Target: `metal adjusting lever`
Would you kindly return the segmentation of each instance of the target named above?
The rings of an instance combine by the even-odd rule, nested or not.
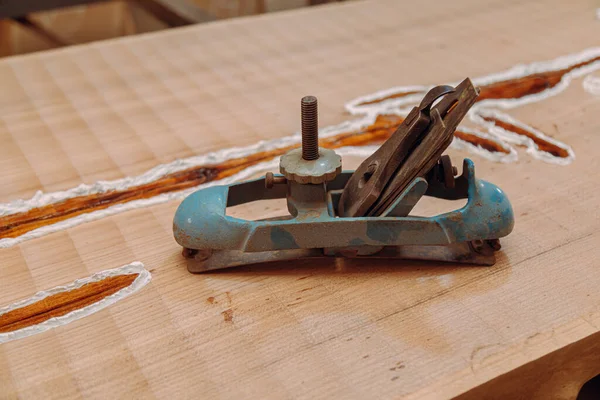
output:
[[[455,87],[444,85],[432,88],[426,95],[419,106],[413,108],[392,136],[372,155],[361,164],[350,178],[341,196],[338,208],[339,215],[343,217],[378,216],[383,214],[392,206],[394,202],[417,177],[424,177],[438,162],[443,151],[450,145],[456,128],[478,96],[478,91],[468,78]]]

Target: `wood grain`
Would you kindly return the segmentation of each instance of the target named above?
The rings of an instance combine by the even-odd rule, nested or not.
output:
[[[510,198],[516,215],[515,231],[504,240],[496,265],[488,268],[413,262],[330,260],[244,267],[200,276],[189,274],[172,235],[172,220],[178,201],[121,213],[0,250],[0,305],[10,304],[39,291],[139,259],[152,273],[152,281],[137,293],[90,316],[46,332],[0,345],[0,398],[335,398],[478,399],[482,398],[573,399],[585,380],[600,372],[597,355],[600,326],[600,228],[598,165],[600,98],[583,90],[580,77],[559,95],[502,112],[572,146],[577,158],[569,165],[552,165],[530,157],[518,147],[519,161],[507,164],[495,163],[456,148],[449,150],[455,162],[466,156],[475,160],[477,176],[500,186]],[[419,84],[430,85],[498,72],[518,64],[553,59],[597,46],[600,28],[593,3],[552,0],[460,0],[452,2],[393,1],[347,2],[208,24],[0,60],[0,199],[4,202],[106,180],[140,174],[163,162],[290,135],[299,128],[298,102],[304,94],[319,97],[321,127],[337,124],[352,118],[342,110],[346,101],[386,88]],[[232,216],[257,218],[286,210],[285,203],[250,204],[233,211]],[[338,138],[348,144],[384,139],[396,121],[382,117],[369,135]],[[458,206],[421,201],[414,211],[424,216]],[[344,168],[356,168],[362,157],[344,157]]]

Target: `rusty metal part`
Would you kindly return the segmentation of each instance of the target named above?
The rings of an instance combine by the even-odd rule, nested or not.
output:
[[[474,103],[478,94],[471,81],[467,79],[457,86],[454,92],[445,95],[431,111],[432,118],[431,125],[427,130],[424,137],[419,141],[417,146],[411,150],[409,155],[403,165],[395,174],[368,215],[374,216],[381,215],[414,178],[425,176],[437,162],[442,153],[452,142],[454,131],[469,109]]]
[[[495,251],[499,251],[501,249],[501,245],[499,239],[490,239],[492,240],[487,240],[488,245]]]
[[[458,175],[458,169],[452,163],[451,159],[449,155],[442,155],[438,161],[426,176],[428,181],[430,185],[443,185],[447,189],[451,189],[455,187],[456,183],[456,178],[454,177]]]
[[[272,172],[267,172],[265,176],[265,188],[270,189],[276,184],[283,184],[287,183],[287,179],[283,176],[277,175],[279,176],[275,176]]]
[[[289,182],[295,182],[303,184],[319,184],[333,180],[341,171],[341,157],[333,150],[318,147],[318,120],[317,99],[313,96],[304,96],[301,102],[302,136],[302,148],[291,150],[282,156],[280,160],[280,171]]]
[[[452,164],[451,158],[447,155],[443,155],[440,159],[439,163],[441,167],[444,180],[444,182],[447,188],[454,188],[455,184],[455,180],[454,177],[456,168]]]
[[[433,103],[438,97],[454,90],[452,87],[442,86],[433,89],[425,96],[419,107],[413,108],[404,121],[390,138],[372,155],[359,166],[348,183],[340,201],[340,215],[345,217],[366,215],[368,211],[379,198],[386,186],[408,155],[411,149],[425,130],[430,124],[430,109]]]
[[[304,96],[301,101],[301,121],[302,143],[302,159],[309,161],[319,159],[318,132],[318,102],[316,96]]]
[[[193,259],[198,261],[205,260],[209,259],[212,255],[213,251],[210,249],[199,249],[201,250],[187,248],[183,248],[182,254],[185,258],[189,259]]]
[[[494,252],[498,251],[500,248],[500,244],[498,239],[483,240],[480,239],[469,242],[469,245],[473,252],[484,256],[493,256]]]
[[[182,251],[182,255],[186,258],[193,258],[198,252],[198,250],[194,249],[186,248],[184,247]]]
[[[455,88],[448,86],[438,86],[428,92],[418,107],[413,108],[404,121],[390,138],[371,156],[362,163],[348,182],[340,201],[340,215],[346,217],[371,216],[379,216],[389,207],[415,178],[425,176],[437,162],[442,153],[451,143],[454,131],[476,99],[478,94],[468,77]]]
[[[484,241],[479,239],[475,240],[470,242],[470,243],[472,247],[476,252],[480,253],[483,251],[484,247]]]

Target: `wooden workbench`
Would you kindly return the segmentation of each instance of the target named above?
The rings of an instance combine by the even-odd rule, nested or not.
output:
[[[600,372],[600,208],[599,161],[600,97],[584,89],[579,75],[560,94],[503,111],[567,145],[576,157],[563,165],[534,158],[516,145],[517,161],[500,163],[455,147],[449,150],[457,165],[464,156],[474,159],[478,175],[504,188],[513,205],[517,222],[492,268],[431,263],[376,261],[324,261],[248,267],[203,275],[190,275],[171,232],[172,216],[182,197],[137,203],[130,209],[102,208],[109,213],[80,212],[71,226],[69,216],[51,224],[47,235],[34,235],[46,222],[45,216],[27,231],[31,239],[8,242],[0,250],[0,308],[47,290],[140,260],[151,275],[136,292],[88,315],[52,329],[0,344],[0,398],[413,398],[553,398],[574,399],[582,384]],[[355,119],[343,109],[346,101],[393,86],[428,85],[486,76],[519,64],[550,60],[599,46],[600,26],[592,1],[463,0],[450,2],[369,1],[338,4],[228,21],[0,60],[0,201],[5,205],[19,199],[31,199],[39,191],[56,195],[83,184],[140,176],[157,165],[291,135],[299,128],[299,99],[308,93],[318,96],[322,128]],[[257,219],[286,207],[279,203],[234,212]],[[344,157],[344,168],[356,167],[361,157]],[[63,211],[46,207],[44,212],[53,218]],[[10,229],[9,217],[0,215],[4,230]],[[72,301],[61,299],[63,307],[77,308]],[[50,300],[36,312],[49,312]],[[220,178],[218,169],[203,177]],[[423,213],[440,205],[422,206]],[[592,67],[589,76],[600,76]]]

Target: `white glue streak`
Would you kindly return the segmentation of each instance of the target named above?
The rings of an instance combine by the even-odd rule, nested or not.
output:
[[[300,134],[268,141],[262,141],[250,146],[226,149],[204,155],[187,158],[156,166],[142,175],[110,181],[99,181],[92,185],[83,184],[68,190],[49,193],[37,192],[31,199],[14,201],[0,205],[0,217],[23,212],[76,197],[97,194],[115,190],[124,190],[154,181],[172,173],[199,166],[216,165],[231,159],[244,157],[257,152],[267,151],[300,143]],[[455,138],[452,144],[454,148],[463,149],[493,161],[507,163],[516,161],[518,157],[515,148],[509,144],[518,141],[488,123],[482,124],[482,119],[477,113],[498,112],[492,106],[508,109],[554,96],[566,88],[572,79],[600,69],[600,62],[595,62],[565,74],[560,83],[551,89],[518,99],[487,100],[476,104],[469,113],[470,119],[487,130],[487,133],[461,126],[462,131],[491,140],[509,152],[507,153],[493,153],[483,148]],[[362,115],[362,118],[327,127],[319,131],[322,138],[346,132],[356,131],[373,124],[379,115],[392,114],[405,116],[411,106],[418,102],[431,86],[405,86],[388,89],[354,99],[345,105],[350,114]],[[195,187],[183,191],[167,193],[146,199],[141,199],[80,215],[70,219],[36,229],[15,238],[0,239],[0,248],[7,248],[27,240],[39,237],[84,223],[126,211],[150,206],[183,198],[199,188]],[[600,48],[594,48],[548,61],[516,66],[506,71],[474,79],[475,85],[485,85],[505,80],[519,78],[530,74],[566,68],[591,59],[600,55]],[[511,123],[525,127],[536,135],[567,150],[570,156],[565,160],[542,152],[533,144],[526,142],[528,154],[547,162],[563,164],[573,161],[574,155],[571,148],[518,121],[511,119]],[[276,169],[277,159],[249,167],[238,173],[222,180],[210,182],[199,186],[204,187],[227,184],[250,177],[264,171]],[[378,146],[336,148],[341,155],[369,156]],[[419,92],[412,95],[375,104],[360,106],[363,102],[381,99],[393,93]],[[508,120],[508,116],[502,114],[502,120]]]
[[[540,150],[530,137],[516,138],[516,134],[509,135],[506,130],[502,130],[483,120],[480,115],[499,112],[494,108],[510,109],[539,101],[555,96],[566,89],[573,79],[581,77],[600,69],[600,61],[596,61],[582,67],[574,69],[562,76],[561,81],[553,87],[538,93],[513,99],[488,99],[475,104],[468,113],[469,119],[477,125],[486,129],[489,134],[487,138],[504,148],[510,148],[510,154],[494,153],[458,139],[453,142],[453,147],[464,149],[496,162],[516,162],[518,158],[515,148],[509,144],[527,145],[527,153],[536,158],[545,162],[563,165],[570,164],[574,160],[575,155],[571,147],[551,138],[539,131],[504,114],[502,119],[506,121],[510,120],[513,125],[526,129],[534,135],[566,150],[570,156],[564,158],[555,156]],[[416,105],[427,91],[434,86],[399,86],[370,94],[355,99],[346,104],[346,109],[352,114],[356,115],[365,114],[371,118],[390,113],[406,114],[412,106]],[[578,53],[565,56],[549,61],[537,62],[526,65],[518,65],[499,73],[473,79],[473,83],[477,86],[484,86],[503,81],[521,78],[529,75],[551,71],[556,71],[589,61],[600,56],[600,48],[591,48]],[[583,84],[585,90],[592,94],[600,94],[600,79],[590,76],[585,77]],[[416,93],[372,104],[363,103],[376,101],[393,95],[412,92]],[[471,133],[468,128],[461,125],[460,130]]]
[[[118,268],[103,271],[96,273],[86,278],[79,279],[65,286],[60,286],[44,291],[40,291],[33,296],[25,300],[20,301],[0,309],[0,316],[14,310],[25,307],[29,305],[40,301],[48,297],[59,293],[68,292],[79,288],[87,284],[99,281],[109,277],[134,274],[138,274],[135,280],[128,286],[94,303],[79,309],[74,310],[64,315],[51,318],[36,325],[30,326],[11,332],[0,333],[0,344],[34,335],[72,322],[95,313],[125,298],[138,291],[151,281],[151,276],[150,271],[146,270],[141,262],[135,262]]]
[[[396,110],[409,108],[418,103],[426,92],[434,86],[398,86],[356,98],[346,104],[346,109],[353,115],[368,114],[378,115],[390,110]],[[586,62],[600,56],[600,47],[583,50],[582,52],[559,57],[553,60],[517,65],[507,70],[481,77],[472,79],[474,86],[484,86],[503,81],[521,78],[530,75],[569,68],[574,65]],[[482,107],[489,107],[493,106],[508,109],[539,101],[552,97],[561,92],[569,85],[573,78],[578,78],[600,69],[600,60],[573,70],[565,74],[559,83],[550,89],[534,94],[515,99],[490,99],[477,103],[471,110]],[[417,91],[417,93],[394,99],[387,100],[380,103],[361,105],[361,103],[379,100],[394,94],[398,94]],[[460,82],[449,84],[455,86]]]
[[[454,137],[450,147],[457,149],[468,151],[487,159],[495,162],[508,163],[517,161],[518,157],[516,150],[509,145],[501,141],[499,141],[491,134],[466,127],[461,127],[461,131],[479,137],[493,141],[501,146],[507,153],[498,152],[496,153],[491,152],[481,147],[460,139],[459,137]]]
[[[523,146],[527,148],[527,153],[540,160],[561,165],[567,165],[573,161],[575,157],[572,148],[546,135],[542,132],[515,119],[507,114],[491,109],[480,109],[477,114],[472,115],[472,120],[483,126],[487,127],[488,131],[504,142]],[[530,138],[500,127],[491,122],[486,121],[483,117],[490,117],[522,129],[539,138],[564,150],[568,153],[568,157],[556,157],[544,151],[541,151],[536,143]]]

